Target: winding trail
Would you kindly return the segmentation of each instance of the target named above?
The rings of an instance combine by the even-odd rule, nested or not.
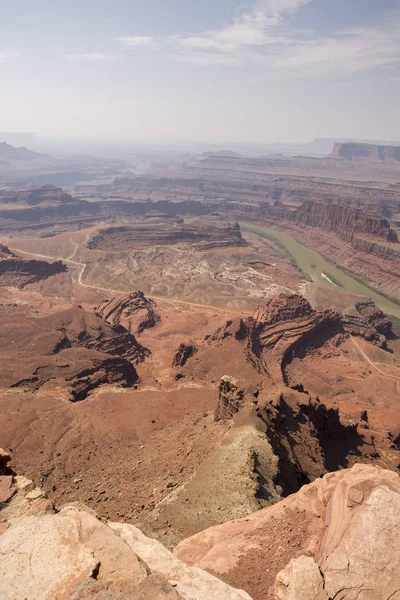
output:
[[[368,356],[362,349],[354,338],[353,336],[349,336],[354,344],[357,348],[360,353],[363,357],[372,367],[372,368],[385,377],[396,380],[396,381],[400,381],[400,376],[392,375],[386,373],[379,368]]]
[[[110,292],[114,294],[120,294],[127,293],[127,290],[119,290],[91,285],[83,282],[82,278],[88,264],[72,260],[76,253],[78,247],[84,244],[89,240],[87,235],[87,239],[83,242],[79,244],[74,242],[71,237],[71,241],[75,246],[73,253],[67,258],[57,257],[36,253],[21,250],[17,248],[10,248],[15,252],[44,259],[56,261],[62,261],[77,266],[81,268],[78,279],[78,284],[86,288],[99,291]],[[219,312],[225,314],[234,314],[240,316],[246,315],[246,313],[225,309],[211,305],[206,305],[168,298],[149,295],[145,294],[147,298],[157,301],[162,302],[176,306],[177,305],[185,306],[197,309],[205,310],[205,309]]]
[[[71,236],[70,239],[71,243],[75,245],[75,248],[73,252],[67,259],[62,259],[65,260],[71,260],[75,255],[78,248],[82,245],[87,243],[89,239],[89,235],[87,233],[86,235],[86,239],[84,242],[78,243],[73,240]]]

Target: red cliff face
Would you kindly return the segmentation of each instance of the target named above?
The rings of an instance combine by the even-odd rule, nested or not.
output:
[[[357,250],[359,250],[366,253],[373,254],[379,258],[394,261],[400,261],[400,248],[397,244],[397,248],[385,246],[375,242],[357,238],[354,240],[353,247]]]
[[[391,146],[368,144],[356,143],[350,142],[352,143],[336,143],[332,153],[328,158],[336,158],[352,160],[355,159],[362,159],[393,162],[394,161],[400,161],[400,146]]]
[[[345,240],[350,241],[358,234],[363,234],[377,237],[390,242],[398,242],[397,233],[390,227],[390,223],[386,220],[373,213],[369,213],[341,205],[330,205],[307,200],[300,208],[296,210],[295,219],[305,224],[322,228],[336,233]]]
[[[396,233],[390,226],[389,222],[375,214],[356,209],[340,204],[328,204],[307,199],[299,208],[294,209],[277,202],[272,206],[265,203],[257,205],[234,203],[225,203],[223,208],[234,212],[235,217],[239,219],[250,219],[254,221],[264,220],[279,221],[291,221],[333,232],[346,241],[352,242],[359,235],[372,236],[378,238],[377,243],[382,240],[395,243],[399,241]]]

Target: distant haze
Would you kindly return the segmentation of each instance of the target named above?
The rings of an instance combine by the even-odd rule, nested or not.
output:
[[[11,132],[36,131],[40,137],[63,136],[85,140],[213,142],[220,144],[236,142],[250,143],[303,142],[321,138],[400,140],[400,8],[398,0],[254,0],[244,3],[237,0],[205,0],[198,2],[183,0],[62,0],[58,2],[20,0],[0,5],[0,131]]]

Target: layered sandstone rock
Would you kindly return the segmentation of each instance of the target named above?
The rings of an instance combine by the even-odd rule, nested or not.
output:
[[[387,344],[388,340],[392,340],[396,337],[392,329],[392,324],[389,318],[376,306],[374,302],[368,299],[357,301],[353,311],[349,311],[342,317],[343,325],[346,331],[353,335],[361,336],[383,349],[387,349]]]
[[[165,200],[154,202],[147,200],[140,202],[135,202],[119,200],[92,202],[74,199],[70,202],[52,203],[40,205],[0,210],[0,228],[1,232],[21,237],[26,236],[37,236],[39,232],[47,234],[52,233],[60,233],[66,231],[73,231],[79,228],[83,222],[89,225],[99,223],[114,222],[117,214],[119,219],[123,218],[124,222],[135,221],[139,218],[144,218],[149,211],[156,210],[174,217],[178,215],[190,215],[197,216],[210,214],[211,209],[201,202],[195,202],[184,200],[180,202],[176,202]]]
[[[0,244],[0,286],[13,286],[21,288],[34,283],[41,281],[50,277],[67,271],[67,266],[60,261],[55,261],[51,263],[39,260],[24,260],[13,253],[7,246]]]
[[[355,307],[357,311],[361,316],[365,322],[370,328],[374,328],[377,332],[389,339],[393,337],[392,324],[389,318],[384,314],[382,310],[378,308],[374,302],[368,299],[357,301]]]
[[[282,294],[273,297],[264,304],[260,305],[254,315],[254,320],[271,326],[278,323],[289,323],[297,319],[308,318],[315,315],[315,312],[308,301],[303,297],[298,294]]]
[[[212,219],[193,220],[189,222],[163,220],[154,223],[146,219],[134,225],[126,226],[110,227],[102,229],[99,234],[90,240],[87,245],[90,249],[117,251],[123,247],[127,249],[140,249],[156,245],[167,245],[183,243],[188,244],[200,250],[205,250],[213,248],[236,246],[245,246],[246,242],[242,238],[239,225],[232,225],[224,223],[219,223]]]
[[[353,245],[355,249],[368,254],[372,254],[377,257],[385,260],[392,261],[396,264],[400,264],[400,248],[398,244],[395,246],[382,245],[374,241],[366,239],[356,238],[354,241]]]
[[[252,206],[256,208],[261,203],[272,204],[276,201],[295,206],[308,199],[331,204],[341,204],[352,207],[375,212],[383,216],[390,216],[398,211],[399,204],[397,184],[383,187],[377,183],[346,182],[343,177],[339,180],[310,177],[304,177],[304,173],[297,176],[292,174],[282,175],[259,171],[260,162],[256,159],[247,159],[247,161],[238,161],[240,169],[229,169],[229,160],[227,165],[219,163],[212,170],[208,170],[204,161],[181,172],[174,177],[164,177],[150,176],[124,179],[123,185],[121,179],[115,180],[109,189],[114,193],[129,193],[144,200],[155,192],[176,200],[190,198],[197,199],[210,205],[216,204],[220,210],[225,204],[238,203],[238,208]],[[286,166],[291,162],[286,158]]]
[[[286,383],[285,367],[298,353],[311,351],[315,347],[338,336],[346,335],[339,314],[332,310],[320,311],[314,311],[309,303],[302,296],[289,292],[283,292],[272,297],[263,304],[259,306],[253,318],[237,318],[227,321],[225,325],[217,329],[214,333],[207,336],[204,341],[204,346],[214,348],[221,346],[227,346],[233,340],[237,341],[246,357],[248,363],[261,375],[274,385]]]
[[[248,319],[245,324],[247,331],[247,349],[249,356],[260,371],[268,374],[274,384],[286,383],[285,368],[298,353],[307,352],[308,348],[316,347],[325,340],[343,334],[343,330],[339,314],[332,310],[320,311],[314,311],[308,301],[298,294],[282,293],[272,298],[258,308],[253,319]]]
[[[112,326],[98,316],[80,307],[76,306],[41,318],[28,317],[18,310],[10,312],[4,307],[0,329],[1,345],[3,349],[0,370],[0,382],[3,387],[17,387],[36,391],[49,382],[61,385],[71,392],[70,400],[84,400],[90,391],[105,383],[115,383],[126,387],[134,385],[138,380],[138,375],[134,365],[143,361],[150,352],[138,343],[133,335],[121,326]]]
[[[266,203],[242,205],[238,203],[224,203],[224,210],[232,212],[236,218],[268,223],[279,222],[292,222],[326,230],[334,233],[344,240],[355,243],[359,236],[370,236],[372,242],[379,244],[380,240],[394,243],[398,242],[397,234],[391,227],[389,221],[374,213],[368,212],[341,204],[323,202],[312,199],[307,199],[298,208],[292,208],[277,201],[272,205]],[[398,251],[397,245],[389,248]]]
[[[226,376],[221,379],[219,386],[219,397],[214,416],[216,421],[230,419],[240,410],[244,403],[245,390],[239,385],[237,380],[228,376]]]
[[[21,476],[10,476],[12,493],[0,506],[0,587],[2,597],[17,600],[32,598],[39,600],[79,600],[90,598],[101,600],[126,600],[134,598],[140,600],[251,600],[247,593],[233,588],[206,572],[196,568],[186,566],[159,543],[146,537],[134,526],[116,523],[108,523],[101,519],[90,509],[79,503],[66,505],[57,512],[38,487],[34,489],[33,483]],[[6,477],[0,475],[0,490],[3,481]]]
[[[387,220],[381,218],[377,215],[345,206],[332,204],[333,205],[324,204],[308,200],[296,211],[295,216],[296,221],[315,227],[319,227],[334,232],[344,239],[350,241],[359,234],[363,234],[373,236],[391,242],[398,242],[397,236]]]
[[[156,305],[154,301],[149,299],[140,291],[123,294],[117,296],[110,300],[104,300],[101,304],[96,307],[95,312],[105,320],[112,325],[121,325],[132,334],[140,334],[145,330],[154,326],[160,321],[160,317],[156,310]]]
[[[400,589],[400,577],[398,567],[400,552],[400,527],[398,517],[400,506],[400,479],[396,473],[365,465],[356,465],[351,469],[328,474],[283,501],[246,518],[212,528],[182,542],[175,551],[178,558],[201,568],[210,569],[234,585],[244,585],[255,600],[328,600],[334,598],[385,600],[397,597]]]

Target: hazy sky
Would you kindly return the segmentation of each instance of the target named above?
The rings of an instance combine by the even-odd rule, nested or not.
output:
[[[318,137],[344,137],[400,140],[400,0],[256,0],[243,3],[231,0],[0,0],[0,131],[34,131],[44,135],[60,134],[86,137],[130,139],[268,142],[275,141],[306,141]]]

